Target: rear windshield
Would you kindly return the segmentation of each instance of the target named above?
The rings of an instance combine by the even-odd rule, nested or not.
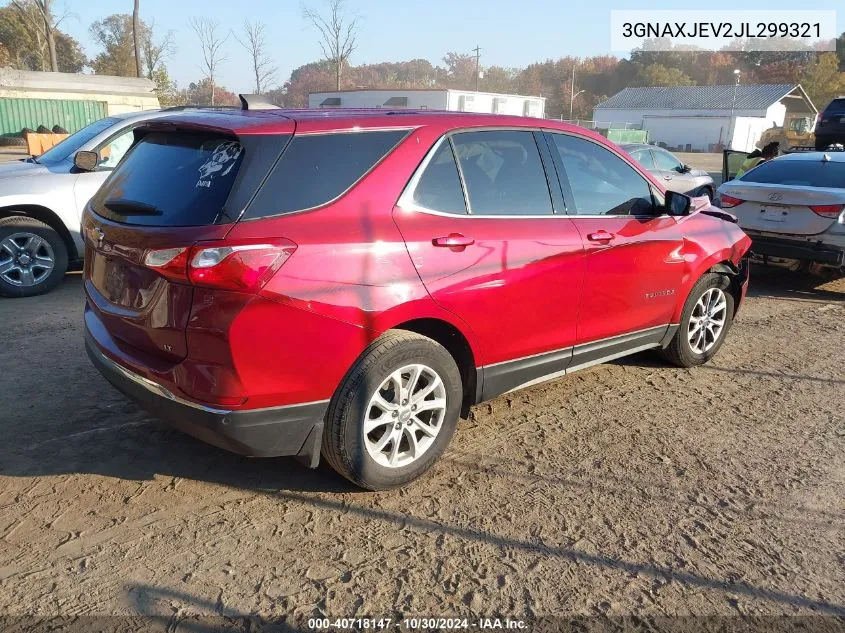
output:
[[[265,183],[245,212],[243,219],[254,219],[322,206],[343,194],[368,172],[408,134],[409,130],[388,130],[294,136]]]
[[[118,165],[91,203],[95,212],[108,219],[129,224],[160,226],[190,226],[213,224],[222,212],[243,159],[244,151],[239,141],[221,136],[204,134],[152,132],[143,137]]]
[[[824,112],[825,114],[840,113],[845,113],[845,99],[835,99],[825,108]]]
[[[740,177],[739,181],[748,182],[826,188],[845,188],[845,163],[839,162],[815,160],[773,160],[762,164]]]

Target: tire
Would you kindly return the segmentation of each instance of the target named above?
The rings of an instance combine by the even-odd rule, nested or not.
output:
[[[60,235],[47,224],[26,216],[10,216],[0,220],[0,296],[11,297],[25,297],[43,294],[53,289],[61,282],[68,267],[68,254],[66,246]],[[22,268],[17,256],[22,248],[31,262],[34,254],[46,265],[48,258],[52,263],[52,268],[31,264]],[[32,273],[32,284],[23,270],[28,268]],[[35,244],[35,252],[31,253],[32,248],[31,244]],[[6,268],[11,264],[12,269]]]
[[[684,305],[678,329],[667,348],[660,352],[665,359],[678,366],[687,368],[701,365],[709,361],[719,350],[731,326],[734,313],[734,298],[729,290],[730,282],[726,276],[708,272],[694,285]],[[712,296],[724,297],[724,318],[722,326],[712,343],[708,335],[709,329],[705,328],[705,341],[696,347],[700,339],[694,338],[690,326],[691,321],[701,313],[698,301],[713,291]],[[715,313],[711,322],[718,322],[719,313]]]
[[[455,430],[462,405],[462,387],[460,373],[454,360],[446,349],[430,338],[407,331],[389,330],[369,345],[346,375],[332,398],[327,414],[321,454],[337,472],[360,487],[370,490],[382,490],[402,486],[421,476],[445,450]],[[436,385],[432,394],[412,407],[429,408],[443,396],[445,400],[445,410],[409,412],[414,400],[402,401],[390,378],[392,374],[410,366],[423,367],[416,382],[418,397],[427,388]],[[371,402],[378,390],[385,404],[407,404],[391,411]],[[411,454],[411,433],[420,452],[414,459]],[[365,437],[364,428],[365,417],[371,420],[372,426]],[[403,373],[401,379],[410,378],[413,374]],[[433,375],[440,378],[439,386]],[[392,457],[395,461],[393,465],[388,464]],[[388,392],[382,388],[389,384]],[[435,436],[430,432],[436,427]],[[425,427],[429,433],[421,431]]]

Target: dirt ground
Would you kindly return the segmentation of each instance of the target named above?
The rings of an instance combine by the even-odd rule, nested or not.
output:
[[[714,363],[691,371],[669,367],[643,354],[481,404],[460,426],[451,446],[430,474],[407,489],[386,493],[358,493],[324,466],[313,472],[288,459],[254,460],[237,457],[158,425],[101,379],[83,352],[81,277],[72,274],[55,293],[30,299],[0,301],[0,432],[0,613],[71,617],[99,614],[147,615],[173,632],[198,614],[297,618],[313,616],[628,616],[811,614],[845,617],[845,279],[826,283],[783,271],[754,268],[752,292]]]

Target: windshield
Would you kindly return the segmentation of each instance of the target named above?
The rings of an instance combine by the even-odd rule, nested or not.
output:
[[[94,122],[65,139],[37,158],[38,162],[44,164],[61,162],[74,154],[83,145],[102,132],[121,121],[120,119],[107,117]]]

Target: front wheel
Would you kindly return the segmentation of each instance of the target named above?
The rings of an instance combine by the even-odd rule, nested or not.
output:
[[[22,216],[11,216],[0,220],[0,295],[10,297],[26,297],[46,293],[58,285],[63,278],[68,266],[68,253],[64,242],[59,234],[50,226],[33,218]]]
[[[360,487],[372,490],[388,489],[404,485],[422,475],[444,451],[454,432],[462,405],[462,385],[459,369],[448,351],[432,339],[412,332],[392,330],[382,335],[368,347],[342,381],[329,406],[323,438],[322,454],[336,471]]]
[[[719,350],[731,325],[734,312],[734,299],[729,289],[729,280],[723,275],[708,272],[693,287],[685,303],[678,329],[668,347],[662,351],[662,355],[669,361],[681,367],[691,367],[707,363]]]

